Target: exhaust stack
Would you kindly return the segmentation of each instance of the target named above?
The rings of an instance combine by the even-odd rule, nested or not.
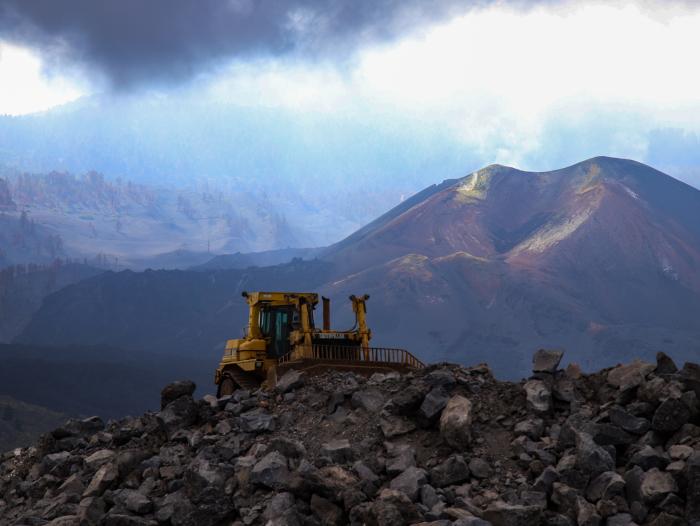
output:
[[[323,305],[323,330],[328,331],[330,330],[330,299],[326,297],[322,297]]]

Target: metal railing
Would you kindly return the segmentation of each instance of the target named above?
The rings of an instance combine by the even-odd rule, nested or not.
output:
[[[364,364],[384,364],[401,365],[417,369],[424,368],[424,364],[409,352],[403,349],[373,347],[363,348],[359,346],[348,346],[315,344],[311,346],[299,346],[294,350],[279,358],[278,362],[280,365],[301,360],[310,360],[348,362],[360,362]]]

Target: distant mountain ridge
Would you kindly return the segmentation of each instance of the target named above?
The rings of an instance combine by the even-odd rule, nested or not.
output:
[[[527,370],[531,350],[540,347],[566,347],[568,358],[590,369],[664,351],[680,360],[697,360],[700,353],[700,329],[696,321],[700,306],[700,192],[648,166],[629,160],[600,157],[552,172],[526,172],[497,165],[427,188],[342,241],[321,251],[317,261],[300,261],[268,268],[148,274],[120,273],[96,277],[51,295],[20,337],[21,342],[80,344],[116,339],[120,346],[144,349],[169,348],[184,352],[210,352],[245,325],[245,307],[239,292],[258,289],[317,290],[334,300],[334,326],[352,322],[346,299],[350,293],[370,293],[369,316],[377,345],[406,347],[426,361],[445,360],[467,363],[489,361],[498,375],[517,378]],[[179,300],[173,297],[173,289],[184,291]]]
[[[191,253],[200,254],[199,258],[183,257],[182,264],[176,256],[166,260],[171,265],[184,267],[208,259],[221,252],[262,250],[287,246],[296,242],[296,235],[284,216],[275,212],[275,207],[260,196],[253,200],[246,194],[216,190],[193,190],[158,187],[119,180],[111,181],[95,171],[79,176],[67,173],[52,172],[47,174],[17,174],[0,180],[0,212],[4,213],[3,221],[20,224],[20,220],[31,224],[33,236],[44,236],[34,243],[46,248],[20,251],[15,247],[29,244],[27,234],[23,238],[0,236],[0,259],[4,253],[4,264],[29,263],[46,263],[57,257],[78,259],[113,268],[147,268],[150,259],[156,259],[165,254]],[[49,246],[44,238],[54,241]]]

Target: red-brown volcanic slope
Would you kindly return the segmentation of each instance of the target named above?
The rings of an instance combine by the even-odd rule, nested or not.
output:
[[[323,258],[337,264],[339,280],[327,285],[325,292],[341,300],[348,293],[366,291],[373,295],[369,306],[378,344],[403,344],[426,358],[468,362],[487,359],[505,374],[517,375],[536,346],[566,346],[569,357],[591,367],[664,350],[682,359],[700,355],[700,191],[635,161],[599,157],[553,172],[535,173],[494,165],[464,177],[430,188],[328,250]]]

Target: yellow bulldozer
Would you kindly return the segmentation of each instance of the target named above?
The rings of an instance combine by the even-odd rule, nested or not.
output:
[[[272,388],[276,385],[278,376],[290,369],[300,369],[314,372],[332,369],[351,370],[363,374],[394,370],[403,371],[425,367],[422,363],[406,350],[400,349],[370,347],[371,332],[366,323],[366,303],[370,296],[350,296],[355,319],[355,326],[349,330],[342,331],[330,329],[330,299],[323,297],[323,329],[316,328],[314,321],[314,313],[320,297],[315,293],[283,292],[243,292],[249,307],[248,325],[242,339],[231,339],[226,342],[224,354],[215,374],[215,381],[220,397],[232,394],[236,389],[257,389],[262,383]]]

